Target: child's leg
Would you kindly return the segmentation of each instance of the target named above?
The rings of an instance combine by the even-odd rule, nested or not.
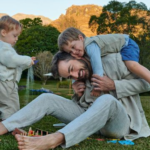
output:
[[[150,83],[150,71],[146,68],[138,63],[139,62],[131,61],[124,61],[128,69],[133,73],[144,79],[148,82]]]

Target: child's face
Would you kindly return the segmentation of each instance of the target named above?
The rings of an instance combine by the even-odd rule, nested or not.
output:
[[[69,53],[74,57],[78,59],[82,57],[84,54],[84,38],[80,35],[79,34],[79,39],[77,40],[72,41],[68,41],[68,45],[64,45],[63,48],[65,52]]]
[[[15,29],[8,32],[7,33],[4,29],[2,32],[2,41],[3,41],[12,45],[13,47],[15,45],[18,39],[18,35],[19,36],[21,32],[21,28],[19,27],[17,30]]]

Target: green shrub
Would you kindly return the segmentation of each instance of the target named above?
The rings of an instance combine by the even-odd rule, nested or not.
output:
[[[64,80],[66,81],[61,81],[57,83],[57,88],[71,88],[71,80]]]

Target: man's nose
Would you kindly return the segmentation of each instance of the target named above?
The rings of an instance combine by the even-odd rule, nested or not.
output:
[[[78,72],[76,71],[72,71],[71,73],[70,71],[70,77],[71,75],[73,79],[78,79]]]

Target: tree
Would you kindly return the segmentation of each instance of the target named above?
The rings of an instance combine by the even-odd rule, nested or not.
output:
[[[27,29],[28,28],[39,25],[42,25],[42,22],[41,18],[37,18],[31,19],[32,18],[28,18],[20,20],[20,23],[23,24],[23,29]]]
[[[143,20],[143,16],[138,15],[145,10],[146,12],[147,10],[147,8],[145,4],[143,3],[137,3],[134,1],[130,1],[127,3],[122,3],[115,0],[111,1],[110,1],[108,5],[104,6],[102,12],[99,17],[93,16],[92,15],[89,21],[89,27],[94,31],[93,26],[98,28],[95,28],[97,31],[98,34],[109,33],[125,33],[132,34],[137,33],[136,25],[142,25],[140,24],[147,26],[147,25],[144,18]]]
[[[150,70],[150,60],[149,62],[150,58],[150,30],[146,32],[144,32],[144,33],[139,35],[138,38],[138,40],[137,41],[140,48],[140,63],[144,66]]]
[[[39,78],[40,78],[43,84],[44,86],[49,78],[48,76],[44,76],[44,74],[46,74],[50,72],[51,68],[51,63],[53,56],[51,52],[49,51],[43,51],[45,52],[41,52],[36,55],[37,60],[39,61],[38,63],[34,65],[34,75]]]
[[[55,27],[49,26],[42,26],[38,25],[40,26],[33,26],[24,30],[23,31],[19,37],[19,39],[15,46],[16,49],[18,53],[22,55],[26,55],[33,56],[39,53],[40,52],[46,51],[50,51],[53,54],[57,52],[58,51],[57,40],[58,36],[60,33]]]

